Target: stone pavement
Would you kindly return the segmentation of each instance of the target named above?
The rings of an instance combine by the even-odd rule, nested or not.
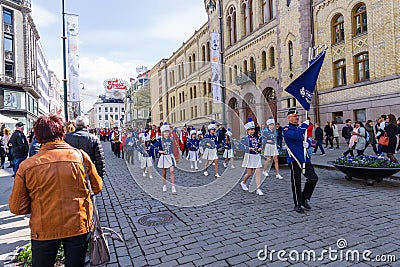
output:
[[[209,176],[204,178],[202,172],[196,173],[176,169],[177,195],[172,194],[168,186],[168,193],[161,192],[161,181],[157,173],[153,179],[143,177],[136,159],[136,165],[130,165],[112,155],[108,144],[105,144],[107,178],[104,182],[105,186],[98,199],[102,223],[120,232],[126,243],[114,242],[112,246],[112,262],[107,266],[310,266],[398,266],[400,258],[399,250],[400,246],[400,215],[398,207],[400,184],[399,180],[387,179],[368,188],[362,180],[345,181],[341,173],[327,169],[317,169],[320,178],[312,202],[313,210],[302,215],[292,211],[293,205],[290,187],[290,171],[285,167],[281,172],[283,180],[270,177],[262,183],[263,196],[243,191],[238,184],[229,192],[219,199],[212,199],[213,192],[202,193],[203,199],[213,201],[205,205],[196,207],[173,206],[160,201],[172,202],[185,206],[186,202],[178,201],[192,196],[188,192],[194,193],[196,188],[202,192],[200,188],[214,182],[212,167]],[[341,255],[357,250],[362,253],[366,250],[372,250],[371,258],[380,255],[396,257],[397,262],[390,262],[330,260],[326,253],[321,255],[323,249],[330,250],[337,250],[342,247]],[[279,261],[276,252],[265,259],[263,250],[266,245],[269,251],[286,250],[285,258],[291,253],[292,257],[285,261]],[[241,176],[241,168],[232,169],[220,179],[228,183]],[[305,250],[313,250],[322,259],[313,261],[301,261],[301,253]],[[187,169],[186,163],[182,162],[177,165]],[[300,260],[296,260],[296,252],[300,253]],[[345,260],[337,251],[335,256]],[[194,195],[193,199],[197,201],[199,197]],[[146,189],[152,196],[145,192],[142,188]],[[189,189],[183,185],[190,185]]]

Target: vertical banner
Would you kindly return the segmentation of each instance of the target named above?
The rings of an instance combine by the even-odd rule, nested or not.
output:
[[[79,91],[80,87],[79,78],[79,61],[78,40],[79,34],[78,15],[73,15],[70,14],[66,15],[67,27],[68,49],[68,62],[69,84],[69,102],[80,102],[80,95]]]
[[[221,89],[221,79],[220,52],[220,46],[219,33],[217,32],[212,32],[211,35],[211,51],[210,55],[211,63],[211,80],[213,92],[213,103],[217,104],[221,104],[222,102]]]

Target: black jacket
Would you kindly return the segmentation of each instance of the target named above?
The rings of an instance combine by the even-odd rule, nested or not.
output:
[[[315,140],[323,140],[323,130],[319,127],[318,126],[315,130]]]
[[[25,135],[25,134],[18,130],[15,130],[11,137],[10,136],[9,144],[11,144],[12,150],[12,154],[14,158],[23,158],[28,156],[29,147],[27,139]]]
[[[347,124],[343,127],[342,132],[342,137],[346,139],[350,139],[351,138],[352,130],[353,132],[353,128],[352,126],[348,126]]]
[[[65,141],[72,146],[76,148],[81,149],[87,153],[90,157],[93,162],[100,177],[104,178],[105,169],[105,165],[104,154],[102,146],[99,140],[95,135],[91,134],[85,129],[81,128],[77,128],[76,131],[68,133],[66,135]]]
[[[333,136],[333,129],[329,126],[331,125],[326,125],[324,129],[324,131],[326,135],[326,136],[331,137]]]

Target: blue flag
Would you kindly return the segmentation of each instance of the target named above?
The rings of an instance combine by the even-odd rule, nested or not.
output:
[[[326,51],[325,49],[316,57],[310,61],[310,65],[305,72],[304,72],[284,90],[294,96],[297,100],[303,107],[305,110],[309,111],[317,79],[325,57]]]

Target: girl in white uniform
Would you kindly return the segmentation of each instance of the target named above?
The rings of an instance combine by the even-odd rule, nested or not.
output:
[[[176,189],[174,183],[174,167],[176,164],[175,159],[173,153],[173,140],[170,136],[170,127],[166,121],[161,127],[162,137],[158,138],[156,142],[152,145],[153,149],[158,149],[160,156],[157,167],[162,169],[163,188],[163,192],[167,192],[166,178],[166,174],[168,168],[170,171],[170,179],[172,187],[172,193],[176,193]]]
[[[198,130],[197,133],[197,139],[199,142],[199,148],[198,150],[199,154],[199,158],[198,163],[202,163],[201,159],[204,152],[204,150],[202,146],[200,146],[200,143],[203,138],[203,132],[200,130]]]
[[[217,137],[215,134],[216,129],[216,125],[215,122],[211,122],[209,126],[208,124],[208,129],[209,133],[204,135],[204,137],[202,140],[201,145],[204,149],[204,153],[202,156],[206,161],[205,167],[204,176],[208,176],[209,175],[208,171],[209,163],[210,161],[214,163],[215,171],[215,177],[217,178],[221,177],[218,172],[218,157],[217,153],[218,143]]]
[[[141,168],[143,171],[143,177],[146,177],[146,174],[149,173],[149,178],[153,178],[152,173],[153,160],[151,154],[152,156],[152,150],[151,146],[150,137],[146,132],[142,137],[142,142],[139,146],[138,150],[140,155]]]
[[[279,179],[283,179],[283,178],[279,173],[279,166],[278,159],[279,153],[277,147],[277,142],[276,133],[275,122],[273,118],[272,117],[267,120],[266,125],[267,123],[267,127],[262,133],[262,140],[265,144],[264,153],[265,158],[266,156],[266,161],[265,161],[263,173],[265,176],[269,176],[269,171],[271,167],[271,159],[273,158],[274,163],[276,172],[276,178]]]
[[[225,159],[223,164],[226,169],[227,165],[227,162],[230,161],[231,163],[231,168],[235,168],[234,164],[233,166],[234,153],[231,140],[232,133],[230,130],[230,128],[228,128],[228,130],[226,133],[226,138],[222,141],[222,145],[225,150],[223,156]]]
[[[264,195],[260,188],[261,180],[261,172],[260,168],[262,167],[261,161],[261,157],[260,153],[262,150],[262,145],[259,137],[255,136],[255,125],[252,119],[250,117],[245,125],[245,128],[247,132],[247,135],[241,139],[239,146],[240,148],[245,150],[245,153],[243,161],[242,166],[243,167],[247,168],[247,172],[244,177],[243,181],[240,184],[244,192],[249,190],[246,184],[247,180],[254,172],[256,177],[256,188],[257,186],[256,194],[262,196],[260,195]]]
[[[198,152],[199,144],[199,140],[196,138],[197,134],[196,136],[197,133],[195,129],[192,129],[190,132],[190,139],[188,139],[186,144],[189,151],[187,158],[188,161],[190,161],[191,167],[191,169],[196,168],[194,169],[198,170],[197,162],[199,159],[199,150]]]

